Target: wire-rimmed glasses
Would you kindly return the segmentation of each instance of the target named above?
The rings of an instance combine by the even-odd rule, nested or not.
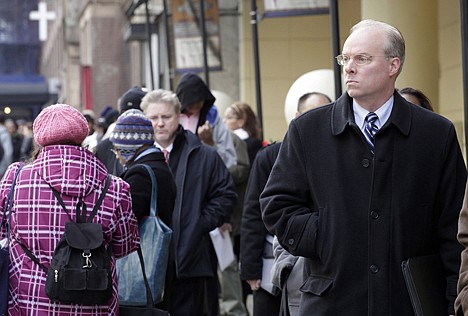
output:
[[[344,66],[352,59],[356,65],[360,65],[358,66],[369,64],[372,60],[375,57],[381,57],[390,58],[389,56],[374,56],[362,54],[359,54],[352,56],[341,54],[335,57],[337,62],[339,66]]]

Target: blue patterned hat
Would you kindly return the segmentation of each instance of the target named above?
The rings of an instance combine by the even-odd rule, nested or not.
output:
[[[118,117],[115,127],[109,139],[119,151],[122,158],[126,161],[130,160],[141,146],[149,144],[154,144],[154,131],[150,120],[146,117],[142,111],[136,109],[132,109],[125,112]]]

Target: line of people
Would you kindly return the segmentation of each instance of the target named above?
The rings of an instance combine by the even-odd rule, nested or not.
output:
[[[241,279],[249,285],[254,297],[253,315],[413,315],[413,310],[400,267],[402,260],[439,252],[447,274],[447,315],[455,315],[455,302],[462,249],[456,234],[465,247],[465,221],[458,221],[467,180],[466,169],[453,124],[435,113],[428,99],[415,89],[394,89],[405,59],[405,43],[400,31],[388,24],[366,19],[353,27],[336,61],[343,67],[347,90],[335,103],[321,93],[305,94],[298,102],[298,117],[291,122],[283,141],[263,148],[259,127],[252,110],[245,103],[237,102],[227,108],[222,119],[214,103],[215,98],[200,77],[193,73],[183,74],[175,92],[159,89],[147,91],[139,87],[132,88],[120,97],[117,120],[106,128],[107,137],[98,141],[94,153],[81,146],[90,133],[85,116],[69,105],[53,105],[43,110],[33,123],[33,137],[39,147],[32,161],[21,170],[14,196],[11,237],[10,315],[20,315],[26,311],[31,315],[105,315],[118,313],[117,293],[113,294],[107,306],[74,306],[50,302],[45,294],[43,271],[28,259],[17,240],[33,250],[41,262],[47,266],[67,218],[53,198],[48,184],[60,192],[68,207],[81,200],[91,209],[101,193],[106,172],[113,174],[109,193],[103,201],[103,212],[97,216],[108,244],[112,245],[114,260],[136,250],[139,244],[138,223],[149,211],[150,178],[138,164],[148,164],[155,172],[160,192],[157,201],[161,219],[174,230],[163,300],[158,306],[174,315],[248,315],[245,305],[246,288],[242,289]],[[209,234],[214,229],[230,231],[240,263],[240,273],[236,261],[227,269],[219,271],[215,252]],[[0,206],[2,215],[14,175],[22,163],[12,163],[0,183]],[[263,258],[269,247],[274,253],[273,269],[265,272]],[[458,291],[463,294],[467,287],[463,262]],[[461,295],[456,304],[458,315],[467,304]],[[265,287],[268,280],[279,289]],[[118,282],[113,266],[113,283]],[[2,237],[7,231],[2,224]],[[465,207],[461,219],[468,213]]]

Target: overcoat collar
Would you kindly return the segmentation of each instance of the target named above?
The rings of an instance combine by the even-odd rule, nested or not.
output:
[[[345,129],[348,126],[355,124],[354,115],[352,108],[352,99],[346,91],[332,106],[331,125],[332,135],[340,135]],[[391,125],[393,125],[404,135],[408,135],[411,127],[411,106],[396,90],[394,93],[394,104],[391,115],[383,128],[387,128]]]

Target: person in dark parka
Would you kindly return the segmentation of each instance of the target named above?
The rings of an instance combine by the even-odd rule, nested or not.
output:
[[[453,124],[445,118],[406,101],[395,89],[395,81],[401,70],[405,55],[404,39],[396,28],[381,22],[366,20],[354,25],[337,60],[343,67],[347,91],[335,102],[329,106],[311,110],[291,122],[266,187],[261,196],[262,216],[268,230],[276,235],[281,245],[292,254],[305,257],[305,280],[301,290],[300,315],[387,315],[409,316],[414,314],[401,269],[401,262],[407,258],[439,253],[443,261],[447,277],[447,315],[454,314],[454,303],[462,247],[456,240],[458,215],[461,208],[466,180],[466,169]]]
[[[253,316],[268,315],[278,315],[280,310],[281,294],[274,295],[260,287],[263,269],[262,255],[264,251],[266,238],[269,234],[262,220],[260,206],[259,197],[265,186],[281,146],[281,143],[273,143],[260,150],[254,160],[248,182],[244,200],[244,210],[242,216],[241,228],[240,255],[240,263],[241,279],[247,281],[253,293]]]

